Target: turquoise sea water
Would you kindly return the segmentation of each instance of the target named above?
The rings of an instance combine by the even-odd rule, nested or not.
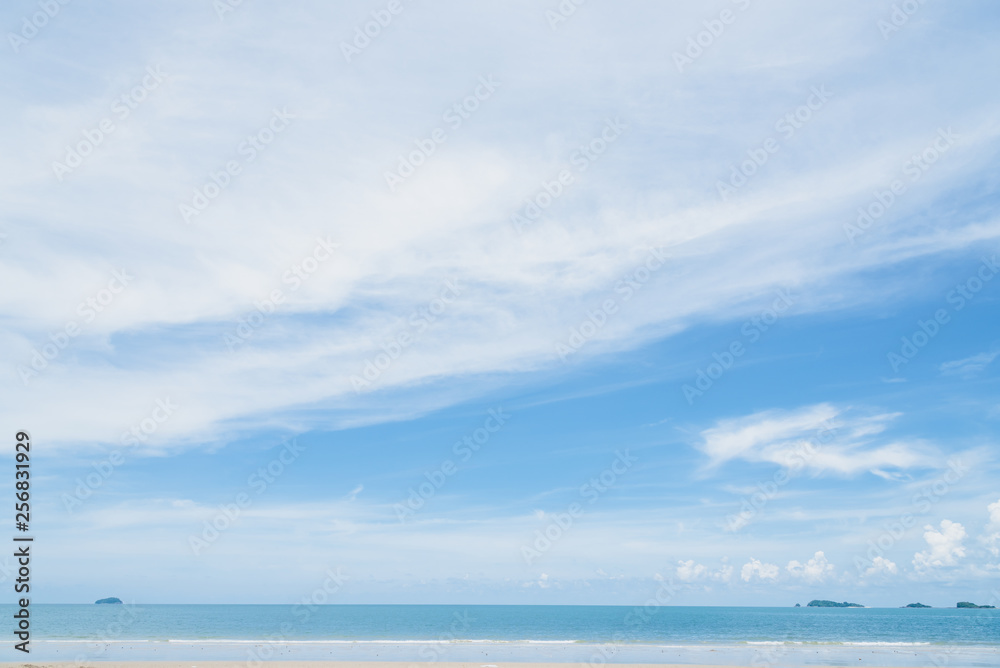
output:
[[[540,640],[551,641],[650,643],[729,643],[763,641],[1000,644],[1000,610],[675,607],[643,608],[604,606],[329,605],[308,607],[303,605],[34,605],[34,637],[40,639],[201,640],[212,639],[257,640],[280,635],[287,640],[431,640],[440,639],[512,641]]]
[[[853,665],[941,665],[940,656],[948,656],[947,665],[1000,665],[1000,610],[676,607],[558,606],[364,605],[125,605],[37,605],[32,607],[33,660],[76,659],[239,659],[256,660],[306,658],[467,661],[480,659],[526,661],[670,661],[708,664],[726,658],[749,665],[756,656],[775,655],[771,665],[853,660]],[[25,660],[24,654],[14,652],[12,624],[0,660]],[[3,606],[6,619],[12,619],[14,606]]]

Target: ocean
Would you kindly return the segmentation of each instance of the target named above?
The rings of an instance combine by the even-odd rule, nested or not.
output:
[[[1000,666],[1000,610],[931,609],[620,606],[337,605],[90,605],[32,605],[30,660],[245,660],[252,663],[278,659],[441,661],[581,661],[595,664],[631,662],[738,663],[745,665],[827,665]],[[0,651],[2,661],[27,661],[29,657],[14,650],[13,627]],[[15,607],[3,606],[6,619],[11,620]]]

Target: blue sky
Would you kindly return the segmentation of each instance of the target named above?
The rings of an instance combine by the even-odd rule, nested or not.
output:
[[[136,602],[297,602],[338,569],[350,579],[336,595],[341,602],[641,603],[672,579],[678,604],[792,604],[822,597],[888,606],[987,599],[1000,587],[1000,495],[997,491],[998,367],[997,93],[984,64],[997,62],[996,7],[986,2],[922,3],[893,18],[893,3],[769,1],[585,4],[559,22],[556,2],[410,4],[404,0],[386,15],[388,3],[264,5],[201,2],[66,4],[38,19],[39,4],[18,1],[4,7],[1,257],[3,328],[9,378],[0,391],[3,425],[32,432],[39,602],[87,602],[110,594]]]

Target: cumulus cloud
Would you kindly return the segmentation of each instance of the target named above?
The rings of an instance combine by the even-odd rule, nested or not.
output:
[[[923,443],[911,443],[884,438],[883,433],[898,414],[860,415],[853,411],[824,403],[789,411],[769,410],[742,417],[721,420],[714,426],[701,432],[701,441],[698,447],[710,458],[709,467],[716,467],[732,460],[772,463],[792,470],[829,471],[845,475],[869,472],[887,479],[902,479],[899,469],[932,468],[940,465],[933,449]]]
[[[711,578],[720,582],[726,583],[731,582],[734,571],[734,566],[727,564],[725,564],[715,571],[710,575]]]
[[[679,580],[690,583],[701,580],[711,580],[726,583],[731,581],[734,570],[732,566],[726,563],[716,570],[712,570],[702,564],[697,563],[693,560],[679,561],[676,570],[676,575]]]
[[[809,583],[819,582],[823,581],[826,577],[832,575],[835,569],[834,565],[830,564],[822,551],[817,551],[812,558],[803,564],[795,560],[790,561],[786,567],[787,572],[793,577],[797,578]]]
[[[741,579],[745,582],[750,582],[755,578],[759,581],[766,581],[773,582],[777,580],[780,571],[777,565],[762,562],[751,557],[750,561],[743,565],[741,569]]]
[[[881,556],[876,556],[872,561],[871,566],[863,572],[863,577],[870,577],[880,575],[896,575],[898,571],[897,565],[890,560]]]
[[[994,525],[1000,526],[1000,498],[998,501],[990,504],[987,507],[989,514],[991,524]]]
[[[684,582],[693,582],[704,576],[708,569],[703,564],[697,564],[692,560],[686,561],[679,561],[676,571],[677,578]]]
[[[924,538],[930,549],[915,553],[913,560],[913,565],[918,572],[924,573],[936,568],[956,565],[959,559],[965,557],[966,550],[962,543],[967,536],[965,528],[959,523],[945,519],[940,522],[940,532],[930,525],[925,526]]]

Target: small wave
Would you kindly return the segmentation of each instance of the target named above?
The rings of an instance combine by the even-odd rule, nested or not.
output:
[[[882,642],[874,641],[870,642],[860,641],[854,642],[846,641],[840,644],[851,646],[923,646],[930,645],[930,642]]]
[[[81,638],[79,639],[39,639],[34,642],[41,643],[65,643],[88,644],[110,644],[145,643],[152,642],[147,639],[103,639]]]
[[[875,647],[922,646],[932,645],[928,642],[902,642],[880,641],[811,641],[807,642],[803,641],[746,641],[745,644],[750,645],[764,646],[787,645],[802,645],[806,644],[810,645],[833,646],[871,646]]]
[[[531,639],[517,640],[475,639],[326,639],[290,639],[271,638],[267,639],[168,639],[164,642],[182,644],[341,644],[385,645],[416,644],[441,645],[480,644],[575,644],[583,641],[575,640],[535,640]],[[63,642],[77,642],[75,641],[59,641]]]
[[[295,639],[265,638],[262,639],[166,639],[167,643],[188,644],[259,644],[286,645],[309,644],[439,644],[451,642],[447,640],[428,639],[424,640],[413,639],[401,640],[371,640],[349,639]]]

